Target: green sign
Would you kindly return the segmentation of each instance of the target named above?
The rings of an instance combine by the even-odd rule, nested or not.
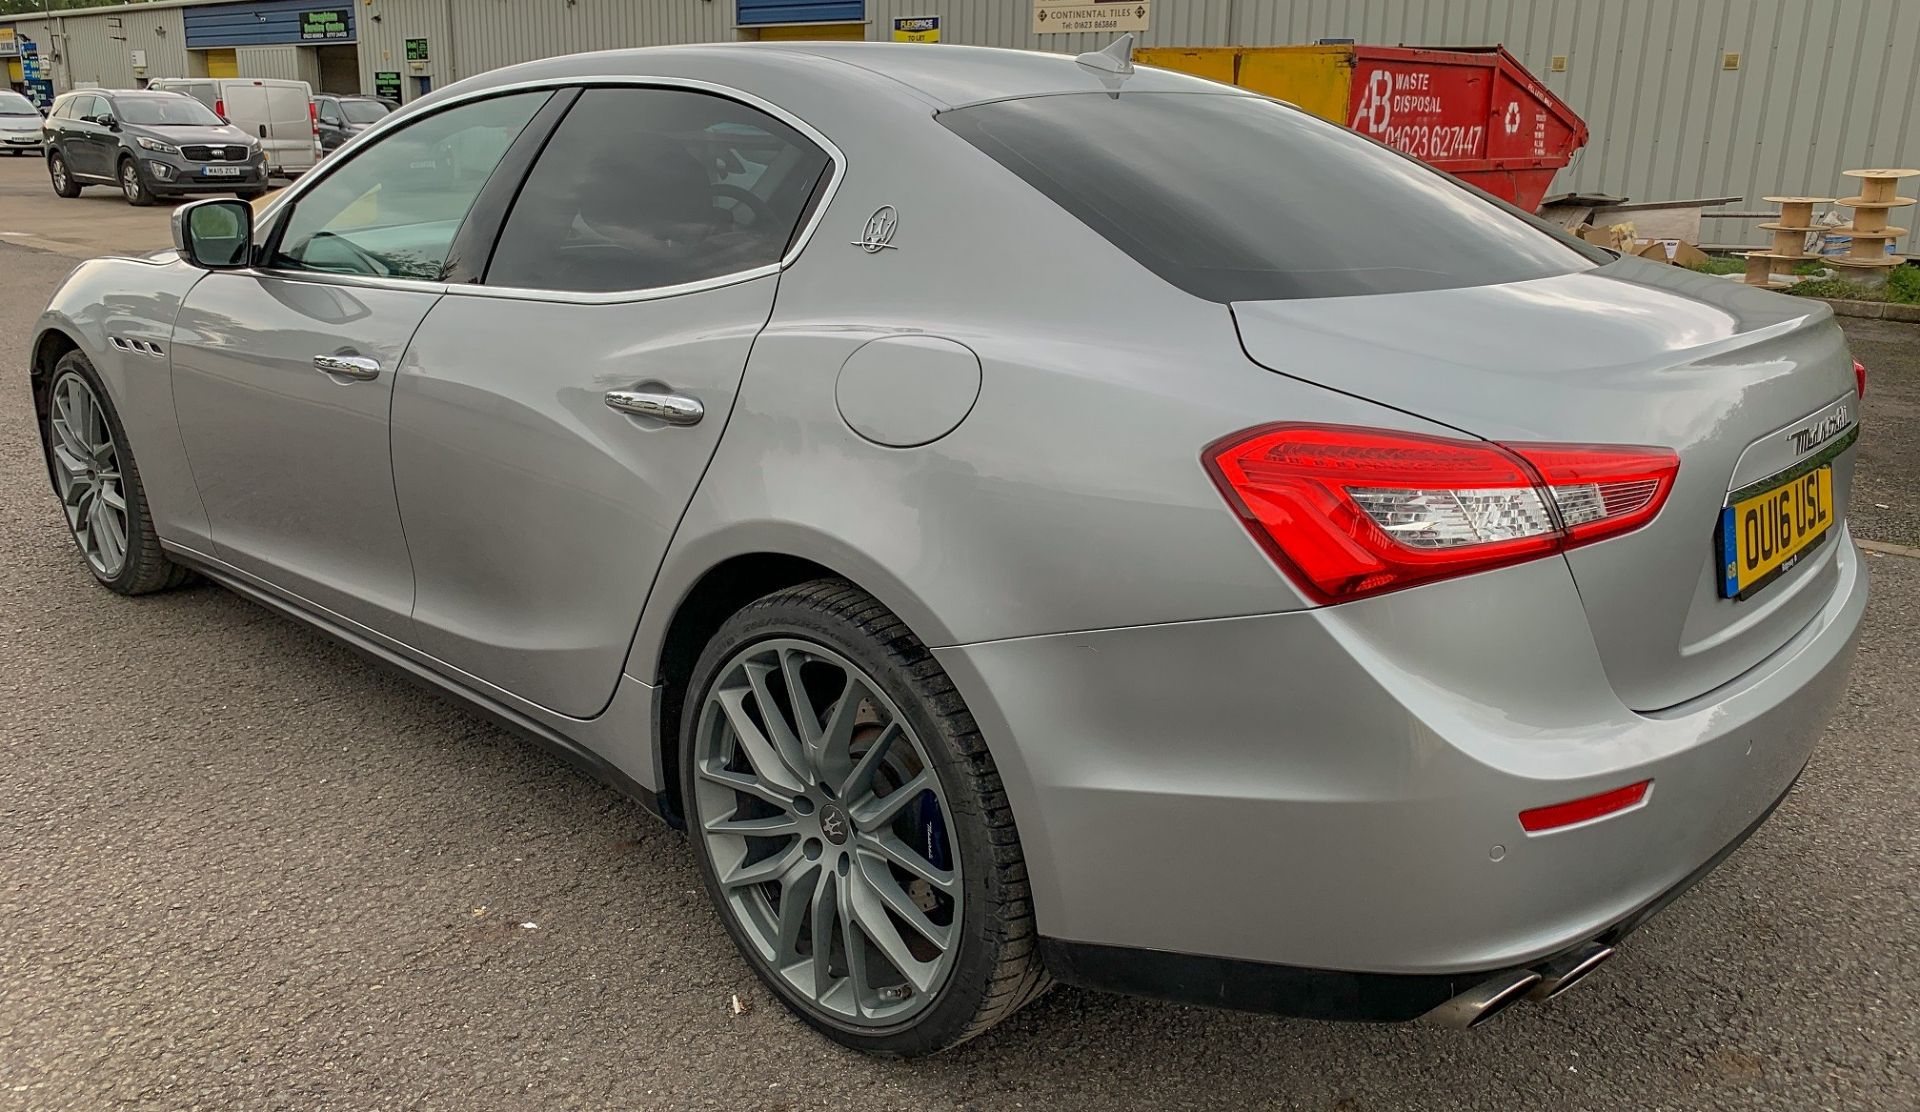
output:
[[[405,57],[408,62],[425,62],[430,60],[429,53],[428,38],[410,38],[405,40]]]
[[[393,71],[377,71],[374,75],[374,90],[376,96],[397,102],[402,99],[402,86],[400,73]]]
[[[351,38],[348,9],[333,9],[300,12],[300,40],[346,40]]]

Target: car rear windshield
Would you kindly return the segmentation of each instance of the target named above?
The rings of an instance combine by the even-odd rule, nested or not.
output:
[[[1197,296],[1219,302],[1328,297],[1420,291],[1523,281],[1591,268],[1613,256],[1564,236],[1420,163],[1307,113],[1266,99],[1226,94],[1142,93],[1112,95],[1096,93],[1047,96],[988,103],[941,113],[941,122],[1164,279]]]
[[[178,93],[156,96],[114,98],[113,110],[122,123],[150,126],[218,126],[223,122],[211,110],[193,98]]]
[[[388,113],[389,109],[378,101],[364,100],[343,100],[338,103],[345,118],[350,123],[363,124],[376,122]]]

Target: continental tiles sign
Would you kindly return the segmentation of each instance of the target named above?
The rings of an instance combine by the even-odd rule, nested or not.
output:
[[[1151,0],[1083,0],[1077,3],[1060,3],[1053,0],[1036,0],[1034,7],[1033,30],[1036,34],[1064,33],[1145,31],[1149,28]]]

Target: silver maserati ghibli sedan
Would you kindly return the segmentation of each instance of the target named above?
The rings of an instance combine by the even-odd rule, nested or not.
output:
[[[171,252],[82,264],[53,298],[31,342],[31,376],[53,488],[85,565],[105,587],[132,596],[204,576],[477,706],[631,793],[685,830],[720,920],[768,991],[833,1040],[880,1054],[924,1054],[978,1035],[1057,982],[1306,1017],[1467,1024],[1568,989],[1754,830],[1791,789],[1846,682],[1869,586],[1845,519],[1864,378],[1825,307],[1587,246],[1344,129],[1245,91],[1131,65],[1123,48],[1076,58],[962,47],[770,43],[662,48],[547,59],[456,83],[384,119],[255,214],[231,199],[182,207]]]

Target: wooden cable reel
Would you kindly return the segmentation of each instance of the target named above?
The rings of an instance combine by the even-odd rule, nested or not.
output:
[[[1873,270],[1883,270],[1901,265],[1905,258],[1889,250],[1892,241],[1907,234],[1908,228],[1889,225],[1889,210],[1915,205],[1915,198],[1897,196],[1897,187],[1901,179],[1920,175],[1920,169],[1856,169],[1843,171],[1845,176],[1861,180],[1859,195],[1839,199],[1834,203],[1854,210],[1852,222],[1833,229],[1830,234],[1851,236],[1852,244],[1847,255],[1831,257],[1827,261],[1837,266]]]
[[[1763,200],[1780,205],[1781,211],[1778,221],[1760,224],[1761,229],[1773,232],[1773,241],[1770,250],[1746,252],[1747,270],[1743,280],[1745,284],[1777,289],[1786,288],[1790,283],[1782,280],[1790,274],[1794,263],[1820,257],[1805,250],[1806,234],[1828,231],[1813,224],[1814,205],[1831,203],[1834,199],[1829,197],[1767,196]]]

